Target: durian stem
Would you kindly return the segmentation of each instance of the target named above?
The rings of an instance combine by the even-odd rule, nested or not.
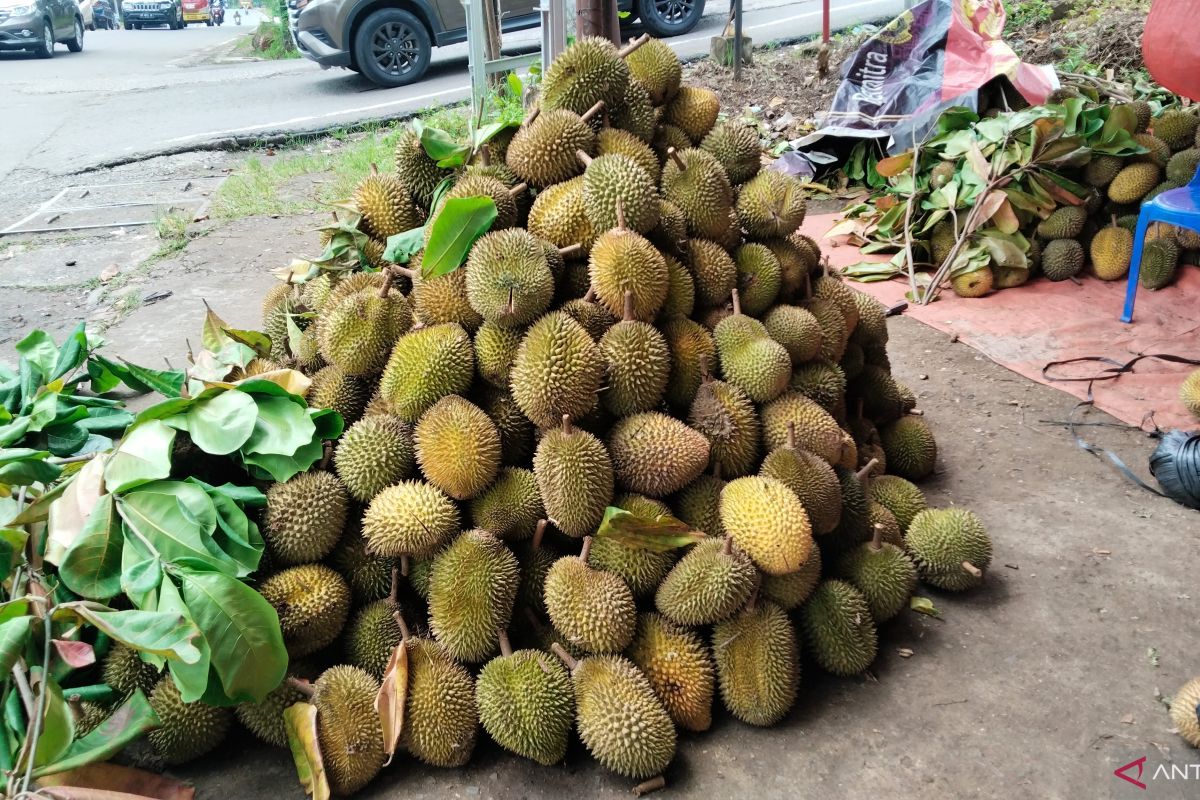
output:
[[[640,797],[658,790],[665,788],[666,782],[664,775],[659,775],[635,786],[632,791],[636,797]]]
[[[514,197],[524,192],[528,189],[528,183],[524,182],[520,182],[509,189],[508,194]]]
[[[555,642],[550,645],[551,650],[572,672],[579,664],[559,643]]]
[[[866,481],[874,467],[879,463],[877,458],[873,458],[857,472],[856,476],[861,483]]]
[[[792,450],[796,449],[796,427],[794,421],[789,421],[787,427],[786,447]]]
[[[722,547],[722,554],[727,556],[732,554],[732,550],[733,544],[732,537],[726,534]]]
[[[564,434],[569,435],[573,434],[574,430],[572,424],[571,416],[568,414],[564,414],[562,418],[562,430]]]
[[[872,551],[878,551],[882,549],[883,526],[882,523],[875,523],[871,547]]]
[[[1118,225],[1118,218],[1116,214],[1112,214],[1110,218],[1111,218],[1111,223],[1113,227],[1117,227]]]
[[[722,475],[722,465],[719,461],[714,464],[712,473],[714,478],[721,481]]]
[[[865,419],[864,414],[864,398],[857,398],[856,409],[857,418],[861,421]]]
[[[629,42],[625,47],[620,50],[618,54],[621,58],[625,58],[650,40],[649,34],[643,34],[642,36]]]
[[[916,408],[914,408],[909,411],[909,415],[918,416],[923,416],[924,414],[923,410]]]
[[[510,287],[508,299],[505,311],[505,316],[511,316],[513,313],[515,308],[514,301],[514,294],[515,290],[514,287]]]
[[[581,243],[573,244],[558,248],[559,254],[565,258],[571,257],[579,253],[584,249]]]
[[[413,279],[419,277],[418,271],[410,268],[399,265],[392,265],[389,269],[389,271],[395,274]]]
[[[394,275],[391,269],[387,269],[383,271],[383,282],[378,293],[380,298],[387,298],[390,292]]]
[[[616,208],[617,224],[618,228],[624,230],[626,227],[626,222],[625,218],[622,198],[618,197],[616,201]]]
[[[667,152],[668,157],[672,160],[681,171],[686,170],[686,166],[680,157],[675,147],[668,147]]]
[[[624,292],[623,303],[623,321],[634,321],[634,295],[631,289]]]
[[[733,314],[739,315],[743,312],[741,312],[740,297],[736,287],[731,290]]]
[[[977,578],[982,578],[983,575],[983,571],[977,567],[971,562],[965,559],[962,563],[963,569],[974,577]]]
[[[393,566],[391,573],[391,582],[388,600],[394,607],[398,604],[398,597],[400,578],[400,566]]]
[[[295,689],[309,699],[315,694],[315,687],[308,681],[290,675],[287,679],[288,685]]]
[[[537,524],[531,543],[531,549],[535,551],[540,550],[542,543],[548,523],[547,519],[540,519]]]
[[[400,565],[399,567],[401,575],[408,577],[410,569],[410,560],[408,555],[400,555]]]
[[[491,161],[490,152],[490,146],[485,143],[480,148],[479,152],[481,164],[485,167],[490,166]]]
[[[332,211],[334,212],[331,212],[332,217],[335,224],[340,222],[336,211]]]
[[[830,263],[830,259],[828,255],[825,255],[822,259],[822,277],[829,277],[831,273]]]
[[[594,302],[595,298],[595,290],[594,286],[590,286],[582,299],[586,302]]]
[[[535,107],[522,121],[520,127],[523,128],[532,124],[538,117],[541,111],[540,107]]]
[[[379,175],[379,171],[378,167],[376,163],[372,162],[370,165],[370,173],[373,177]]]
[[[576,157],[585,168],[586,169],[591,164],[594,159],[581,149],[576,151]]]
[[[805,273],[804,291],[803,300],[808,301],[812,299],[812,287],[811,272],[807,271]]]
[[[505,657],[511,656],[513,652],[509,638],[505,630],[501,629],[498,633],[498,639],[501,655]]]
[[[579,558],[586,566],[590,552],[592,541],[592,536],[584,536],[583,542]]]
[[[604,109],[606,104],[603,100],[599,100],[580,117],[585,122],[589,122],[593,117]]]
[[[401,632],[402,641],[407,641],[411,636],[410,631],[399,609],[398,609],[393,612],[393,616]]]
[[[322,458],[319,464],[319,469],[323,471],[327,470],[329,462],[331,459],[333,452],[333,444],[329,441],[325,441],[322,448],[323,450]]]

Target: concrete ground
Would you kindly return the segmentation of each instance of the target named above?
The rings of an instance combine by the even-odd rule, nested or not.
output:
[[[897,375],[913,388],[938,437],[941,466],[925,487],[934,505],[965,505],[982,516],[995,542],[995,559],[982,590],[958,596],[922,588],[942,613],[938,619],[907,613],[882,630],[880,656],[868,678],[834,680],[806,662],[800,702],[782,725],[754,730],[720,714],[707,734],[682,736],[666,796],[715,799],[752,797],[925,798],[1192,798],[1200,796],[1200,755],[1174,734],[1162,700],[1200,669],[1200,592],[1195,577],[1200,555],[1200,515],[1131,486],[1105,463],[1079,449],[1061,425],[1075,401],[1057,390],[1030,383],[911,319],[892,320],[890,352]],[[0,240],[0,320],[4,320],[0,357],[9,358],[15,336],[38,324],[62,334],[81,316],[107,326],[110,351],[139,363],[182,365],[186,339],[198,341],[205,299],[233,326],[255,327],[261,296],[272,280],[266,271],[310,247],[316,214],[194,225],[199,236],[182,249],[101,284],[99,277],[118,255],[123,265],[158,247],[151,233],[33,240],[36,247],[14,255],[12,240]],[[601,770],[576,742],[564,766],[544,768],[505,754],[482,738],[469,768],[437,771],[400,756],[360,798],[612,798],[628,796],[631,783]],[[195,783],[199,800],[303,798],[287,753],[259,746],[241,732],[213,756],[177,772]],[[1114,448],[1140,473],[1155,442],[1135,432],[1084,427],[1084,436]],[[235,157],[227,154],[192,154],[150,164],[159,173],[227,167]],[[1114,776],[1114,769],[1143,757],[1145,791]],[[1160,765],[1190,766],[1192,781],[1152,778]],[[100,301],[96,290],[115,281],[122,285]]]

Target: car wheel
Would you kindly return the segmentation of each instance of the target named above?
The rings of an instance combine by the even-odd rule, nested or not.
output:
[[[357,30],[354,45],[354,60],[364,76],[380,86],[396,87],[410,84],[420,79],[428,69],[431,56],[431,44],[429,34],[424,25],[412,13],[394,8],[385,8],[370,14]]]
[[[705,0],[637,0],[636,5],[637,14],[645,29],[657,37],[669,37],[683,34],[693,29],[703,15]]]
[[[133,25],[133,24],[129,22],[124,22],[123,26],[125,30],[132,30],[134,26]]]
[[[39,46],[34,49],[34,53],[39,58],[46,59],[54,57],[54,50],[55,42],[52,24],[48,19],[43,19],[42,40]]]
[[[84,27],[81,21],[77,18],[74,24],[74,37],[66,42],[69,51],[75,53],[83,51],[84,31]]]

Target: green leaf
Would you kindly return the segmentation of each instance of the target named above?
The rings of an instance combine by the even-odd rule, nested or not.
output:
[[[48,380],[53,380],[63,377],[72,372],[82,365],[87,358],[88,345],[85,329],[85,323],[81,321],[69,335],[60,349],[53,367],[47,374]]]
[[[653,520],[648,520],[616,507],[609,506],[595,535],[602,538],[610,538],[630,548],[655,552],[665,552],[697,543],[707,538],[705,533],[697,530],[671,515],[660,515]]]
[[[397,264],[405,264],[409,262],[412,256],[419,252],[424,246],[424,237],[425,227],[421,226],[388,237],[387,244],[383,257],[387,261]]]
[[[0,449],[0,484],[7,484],[11,486],[28,486],[38,482],[48,484],[55,480],[62,472],[62,467],[44,461],[51,455],[48,451],[39,451],[26,448]]]
[[[204,633],[210,649],[212,663],[220,678],[226,694],[234,700],[261,700],[283,680],[288,660],[275,610],[258,592],[234,578],[218,573],[183,570],[180,574],[183,584],[183,596],[198,626]]]
[[[445,201],[431,228],[429,241],[422,259],[422,277],[427,280],[449,273],[458,268],[464,261],[475,241],[489,230],[497,215],[497,209],[491,197],[479,197],[453,198]]]
[[[245,453],[242,460],[253,478],[260,480],[269,480],[279,482],[286,481],[298,473],[307,471],[323,457],[323,448],[320,441],[313,440],[290,455],[284,455],[257,453]]]
[[[121,588],[130,596],[145,596],[159,587],[163,579],[163,572],[161,562],[158,558],[152,556],[136,563],[121,573]],[[158,600],[158,610],[169,610],[162,608],[161,596]]]
[[[87,371],[91,380],[90,385],[91,390],[98,394],[103,394],[114,390],[121,382],[119,377],[104,365],[104,360],[97,355],[87,361]]]
[[[7,579],[19,561],[27,543],[29,534],[26,530],[14,528],[0,528],[0,581]]]
[[[485,144],[501,132],[509,128],[511,123],[504,121],[498,121],[487,124],[475,132],[474,143],[474,147],[478,148]],[[511,82],[514,78],[519,85],[521,79],[513,73],[509,73],[508,78],[511,88]],[[520,99],[521,89],[517,87],[515,96]],[[434,208],[437,206],[430,206]]]
[[[49,426],[44,429],[47,446],[56,457],[68,457],[76,455],[86,448],[91,438],[87,429],[80,424],[72,422],[67,424],[57,424]],[[78,411],[87,413],[81,407]]]
[[[173,679],[179,689],[184,703],[193,702],[202,698],[209,687],[211,656],[211,652],[206,636],[202,634],[194,640],[201,657],[195,663],[187,664],[177,661],[171,662],[170,668]],[[178,589],[170,576],[162,576],[159,592],[158,610],[161,612],[179,614],[190,624],[195,625],[191,612],[186,605]]]
[[[228,574],[234,574],[238,568],[237,563],[217,547],[211,536],[217,525],[217,514],[212,499],[197,485],[178,481],[160,481],[142,486],[117,500],[118,511],[130,528],[166,561],[179,563],[189,560]]]
[[[436,162],[449,158],[459,151],[462,145],[457,142],[444,130],[430,126],[421,126],[419,133],[421,143],[428,157]]]
[[[133,415],[123,409],[99,407],[101,408],[89,408],[88,418],[78,421],[78,426],[89,432],[105,432],[120,435],[135,419]]]
[[[232,498],[199,481],[187,479],[204,489],[212,501],[217,514],[217,529],[213,536],[215,544],[239,565],[237,577],[246,577],[255,571],[258,567],[265,545],[257,526],[249,520],[245,513]]]
[[[216,352],[229,342],[229,338],[225,332],[226,324],[205,301],[206,316],[202,328],[201,344],[204,349]]]
[[[31,420],[28,416],[22,416],[5,425],[0,425],[0,447],[7,446],[18,442],[25,436],[29,429]]]
[[[859,282],[875,282],[888,280],[904,273],[903,269],[889,262],[877,262],[865,261],[843,267],[839,270],[846,277]]]
[[[107,493],[101,497],[89,515],[80,535],[67,550],[62,560],[59,573],[66,586],[80,596],[91,599],[107,599],[115,596],[121,592],[121,555],[124,543],[121,521],[116,512],[114,496]]]
[[[266,506],[266,495],[257,488],[249,486],[240,486],[228,483],[217,486],[207,484],[193,477],[187,479],[201,486],[211,496],[218,494],[227,497],[242,507],[261,508]]]
[[[132,429],[131,433],[123,440],[109,460],[104,477],[106,490],[111,493],[124,492],[145,483],[169,477],[171,470],[171,455],[176,431],[160,420],[153,420]]]
[[[33,773],[35,778],[67,771],[92,763],[107,760],[149,731],[162,724],[141,689],[135,689],[134,693],[125,700],[111,715],[92,731],[73,741],[64,754],[54,762],[35,769]]]
[[[265,358],[269,356],[272,346],[270,338],[264,333],[257,331],[226,328],[225,332],[237,342],[251,348],[256,356]]]
[[[7,677],[16,661],[23,655],[26,644],[31,636],[30,624],[33,618],[24,614],[0,623],[0,673]]]
[[[323,440],[335,440],[342,436],[346,423],[340,413],[332,409],[310,409],[308,413],[314,425],[316,438]]]
[[[49,377],[52,373],[59,357],[59,350],[48,333],[41,330],[34,330],[13,347],[19,356],[37,370],[47,380],[53,380]]]
[[[920,596],[914,596],[910,598],[910,609],[916,612],[926,615],[936,617],[940,616],[940,613],[929,598]]]
[[[254,430],[258,409],[252,396],[240,391],[226,391],[213,397],[198,402],[187,411],[188,428],[192,441],[202,450],[213,455],[226,455],[237,450],[249,439]]]
[[[56,761],[66,754],[74,738],[75,732],[74,717],[57,682],[50,675],[43,675],[41,679],[45,681],[46,702],[41,731],[34,757],[34,767],[43,766]]]
[[[297,777],[306,794],[311,796],[313,800],[330,800],[331,793],[320,747],[317,725],[317,709],[308,702],[298,702],[283,711],[283,717],[288,743],[297,772]]]
[[[57,605],[52,612],[53,620],[79,619],[95,627],[112,639],[123,643],[137,650],[190,664],[199,660],[201,654],[193,642],[201,632],[179,614],[134,610],[115,611],[97,603],[85,601],[75,601]]]
[[[128,362],[118,363],[94,353],[92,359],[99,363],[110,373],[131,389],[142,393],[157,392],[169,398],[178,398],[187,377],[183,371],[175,370],[160,371],[139,366]]]
[[[142,564],[150,560],[161,561],[157,554],[139,540],[128,525],[124,525],[123,530],[125,543],[122,552],[122,575],[134,573],[141,569],[147,569]],[[134,587],[123,582],[122,589],[133,605],[140,609],[150,611],[157,609],[158,604],[157,591],[157,586],[141,593]]]
[[[307,408],[299,405],[289,396],[283,397],[255,397],[258,413],[252,434],[242,447],[243,453],[257,453],[291,455],[301,447],[311,442],[316,430],[315,425],[307,413]]]

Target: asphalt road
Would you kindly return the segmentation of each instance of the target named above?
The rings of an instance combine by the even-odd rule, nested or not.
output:
[[[253,30],[249,20],[241,27],[192,27],[179,31],[156,29],[88,32],[83,52],[75,55],[59,45],[52,60],[40,60],[20,54],[0,54],[0,106],[5,120],[0,126],[0,180],[32,181],[47,174],[62,175],[116,159],[153,154],[223,138],[307,131],[395,116],[468,96],[467,54],[465,44],[435,49],[431,69],[422,83],[396,89],[378,89],[350,70],[323,70],[306,60],[211,63],[215,54],[227,51],[235,38]],[[758,43],[816,33],[821,27],[821,0],[779,4],[781,0],[746,0],[744,31]],[[892,16],[904,7],[903,0],[834,0],[832,18],[834,29]],[[668,41],[684,57],[707,53],[709,38],[722,28],[724,2],[710,0],[706,17],[691,33]],[[506,49],[536,42],[537,30],[505,36]]]

